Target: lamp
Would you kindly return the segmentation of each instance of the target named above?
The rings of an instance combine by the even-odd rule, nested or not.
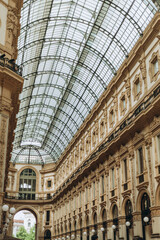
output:
[[[116,229],[116,225],[113,224],[112,227],[113,231],[114,230]]]
[[[8,216],[9,219],[12,219],[13,217],[12,213],[11,215],[10,213]]]
[[[103,232],[105,230],[102,226],[101,231]]]
[[[13,214],[16,212],[16,209],[13,207],[10,208],[10,213]]]
[[[82,233],[85,235],[88,233],[84,232]]]
[[[74,234],[72,234],[71,237],[73,240],[75,238]]]
[[[145,223],[149,222],[149,217],[145,216],[143,219],[143,220]]]
[[[69,236],[67,234],[67,239],[69,239]]]
[[[95,229],[92,229],[92,233],[95,233]]]
[[[127,228],[128,227],[132,224],[128,221],[126,223]]]
[[[7,217],[6,222],[7,223],[9,223],[9,219]]]
[[[9,208],[8,205],[7,206],[6,204],[2,206],[2,210],[6,212],[7,212]]]

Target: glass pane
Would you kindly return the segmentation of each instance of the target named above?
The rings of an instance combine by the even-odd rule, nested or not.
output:
[[[104,91],[131,50],[157,11],[157,8],[152,0],[124,0],[102,1],[95,0],[75,1],[67,1],[38,0],[34,1],[25,1],[23,5],[21,16],[21,31],[18,43],[18,58],[17,63],[23,67],[23,76],[25,80],[21,97],[21,102],[18,117],[17,127],[15,131],[14,150],[21,147],[22,143],[29,143],[34,146],[38,144],[49,156],[45,161],[57,161],[99,98]],[[155,71],[157,71],[157,65],[155,62]],[[34,160],[28,157],[28,161]],[[111,117],[114,122],[114,115]],[[42,160],[40,164],[45,164]]]

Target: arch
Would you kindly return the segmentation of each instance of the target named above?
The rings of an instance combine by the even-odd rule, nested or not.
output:
[[[155,205],[158,206],[160,205],[160,183],[159,183],[156,189],[155,196]]]
[[[19,187],[18,191],[19,195],[18,198],[23,199],[30,200],[32,199],[33,201],[36,197],[36,179],[37,181],[36,176],[36,172],[32,169],[28,167],[29,168],[26,168],[22,171],[21,172],[19,176]]]
[[[141,215],[142,227],[143,239],[145,240],[148,232],[149,236],[147,237],[149,237],[151,233],[148,231],[149,229],[145,227],[149,224],[149,223],[151,219],[150,204],[150,198],[149,196],[145,191],[141,197]]]
[[[74,231],[78,230],[77,229],[77,223],[75,219],[74,224]]]
[[[116,202],[113,202],[110,207],[109,210],[109,219],[112,219],[113,217],[112,213],[114,205],[116,205]]]
[[[106,220],[103,221],[108,221],[107,220],[107,212],[105,208],[102,208],[100,211],[100,220],[102,223],[104,218],[106,218]],[[104,214],[104,212],[105,212],[105,213]],[[105,215],[105,216],[104,217],[104,215]]]
[[[66,233],[68,231],[67,224],[68,223],[64,223],[64,228]]]
[[[51,239],[51,232],[48,228],[46,231],[45,229],[44,236],[44,240],[47,239]]]
[[[83,224],[82,218],[80,218],[79,221],[79,227],[82,228]]]
[[[89,216],[87,214],[85,221],[86,228],[88,225],[89,227]]]
[[[125,208],[125,215],[128,216],[132,214],[132,204],[130,200],[129,199],[126,201]]]
[[[24,206],[21,206],[17,208],[16,207],[16,211],[15,214],[19,212],[19,211],[26,210],[30,211],[35,217],[36,218],[36,222],[39,223],[39,211],[38,213],[37,209],[34,208],[34,207],[26,205],[22,205]]]
[[[61,233],[63,233],[63,225],[61,225]]]
[[[72,225],[70,221],[68,225],[69,232],[73,231],[72,230]]]
[[[148,210],[150,207],[150,198],[148,194],[146,193],[145,192],[142,196],[141,201],[141,210],[142,212]]]
[[[146,193],[149,197],[150,199],[150,194],[147,189],[142,189],[139,193],[137,197],[136,204],[136,211],[141,211],[141,200],[144,193]]]
[[[103,240],[107,239],[106,238],[107,226],[107,213],[105,208],[103,208],[102,211],[101,215],[102,221],[102,225],[104,229],[102,232]]]
[[[82,218],[80,215],[78,219],[78,224],[77,224],[79,229],[82,228],[82,221],[83,223]]]
[[[28,168],[32,169],[36,174],[36,179],[40,178],[39,177],[39,173],[36,168],[31,165],[26,165],[28,166],[25,166],[20,169],[19,170],[17,174],[17,182],[18,180],[16,187],[16,192],[19,192],[19,185],[20,175],[22,172],[24,170]],[[39,181],[36,181],[36,189],[39,189]]]
[[[107,221],[107,213],[105,207],[102,212],[102,219],[103,223],[105,221]]]
[[[125,216],[125,209],[126,203],[129,199],[131,202],[132,203],[131,199],[130,199],[128,196],[124,198],[122,204],[121,211],[121,215],[124,216]],[[132,204],[132,206],[133,206],[133,205]]]
[[[93,214],[93,224],[97,224],[97,213],[95,211]]]
[[[14,215],[15,217],[15,214],[21,211],[26,210],[32,213],[34,216],[36,220],[35,229],[35,239],[39,239],[40,230],[39,227],[40,218],[38,210],[31,206],[26,205],[18,206],[18,208],[15,204],[14,208],[15,206],[16,211]],[[12,227],[13,229],[13,226]]]
[[[114,204],[112,208],[112,218],[114,219],[118,218],[118,208],[116,204]]]

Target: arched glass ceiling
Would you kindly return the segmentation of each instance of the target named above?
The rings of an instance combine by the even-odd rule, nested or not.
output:
[[[20,149],[15,150],[12,154],[12,160],[13,164],[17,163],[32,164],[38,164],[43,165],[47,162],[48,163],[53,162],[50,156],[46,154],[43,150],[37,148],[37,147],[30,145],[26,145],[28,146],[24,146]]]
[[[44,0],[26,0],[23,5],[21,21],[21,32],[18,45],[19,51],[18,60],[18,64],[23,67],[23,76],[25,79],[23,90],[21,97],[21,102],[14,144],[14,150],[27,142],[35,142],[52,157],[53,161],[57,161],[60,156],[75,134],[82,123],[93,107],[132,48],[158,9],[151,0]]]

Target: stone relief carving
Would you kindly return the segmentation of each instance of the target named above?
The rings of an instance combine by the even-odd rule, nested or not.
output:
[[[19,32],[18,21],[19,23],[18,19],[17,14],[18,16],[16,9],[14,8],[8,7],[7,25],[7,38],[8,42],[10,45],[12,49],[14,54],[16,54],[17,39],[18,39]]]

